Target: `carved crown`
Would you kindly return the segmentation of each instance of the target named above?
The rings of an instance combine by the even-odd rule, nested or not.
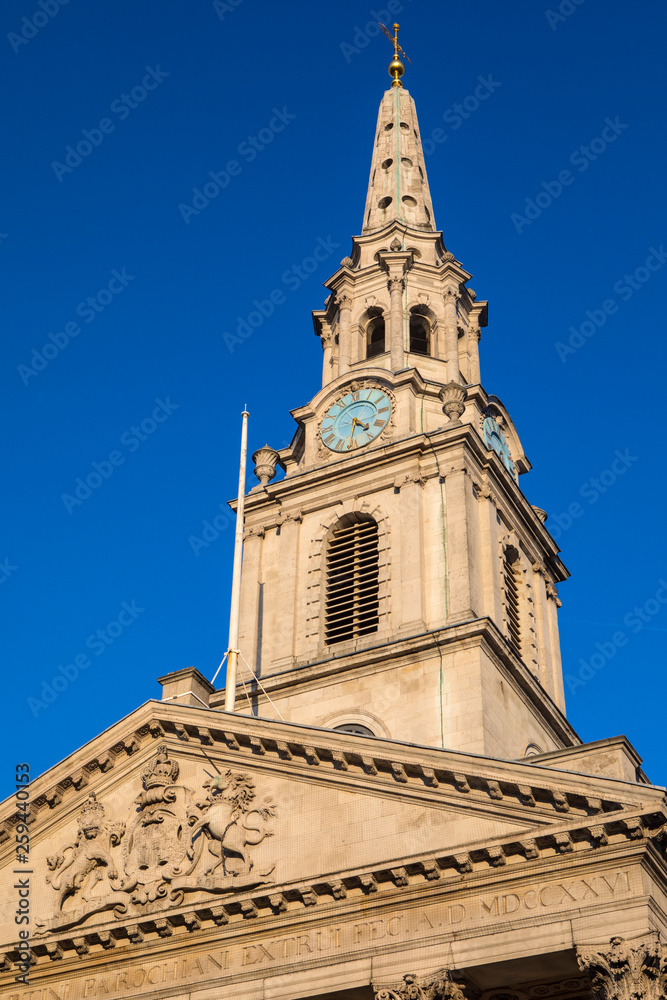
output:
[[[83,806],[78,819],[78,826],[82,832],[102,827],[105,819],[104,807],[97,801],[95,793],[91,792]]]
[[[179,764],[175,761],[171,761],[168,756],[168,749],[164,744],[158,748],[157,756],[146,766],[142,772],[142,783],[145,790],[156,787],[160,787],[172,783],[177,779],[179,772]]]

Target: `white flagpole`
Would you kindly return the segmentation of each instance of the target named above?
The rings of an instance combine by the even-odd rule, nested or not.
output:
[[[242,431],[235,538],[228,649],[227,654],[227,666],[225,711],[234,713],[237,678],[238,646],[240,609],[240,593],[242,562],[244,519],[244,508],[247,450],[247,433],[248,411],[244,408],[242,415]]]

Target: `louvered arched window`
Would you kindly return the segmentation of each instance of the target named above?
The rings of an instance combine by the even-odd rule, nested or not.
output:
[[[517,653],[521,655],[521,630],[519,592],[517,575],[518,561],[518,552],[513,546],[509,546],[504,550],[504,575],[506,615],[508,635],[511,645]]]
[[[326,558],[325,633],[325,640],[328,645],[374,633],[378,630],[379,612],[379,562],[378,525],[372,518],[361,515],[350,515],[334,528],[328,540]]]
[[[410,342],[409,352],[427,356],[431,353],[430,346],[431,329],[430,324],[427,318],[417,313],[413,312],[410,316],[409,328]]]
[[[366,358],[369,359],[386,352],[385,331],[385,321],[381,314],[373,317],[368,324],[366,330]]]

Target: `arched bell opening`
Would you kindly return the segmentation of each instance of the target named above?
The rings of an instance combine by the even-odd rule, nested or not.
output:
[[[386,352],[386,336],[385,321],[380,309],[374,308],[368,311],[371,313],[365,329],[365,355],[366,359],[370,359]]]

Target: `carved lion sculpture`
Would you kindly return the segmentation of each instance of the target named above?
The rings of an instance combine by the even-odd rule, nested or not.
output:
[[[118,844],[126,829],[123,823],[106,823],[103,807],[97,801],[95,795],[91,793],[81,812],[78,822],[77,838],[74,843],[66,846],[61,853],[47,857],[47,866],[57,875],[45,878],[58,893],[58,910],[62,909],[65,898],[80,891],[82,900],[88,901],[87,894],[103,876],[99,868],[106,868],[109,880],[118,878],[114,863],[109,850]]]

